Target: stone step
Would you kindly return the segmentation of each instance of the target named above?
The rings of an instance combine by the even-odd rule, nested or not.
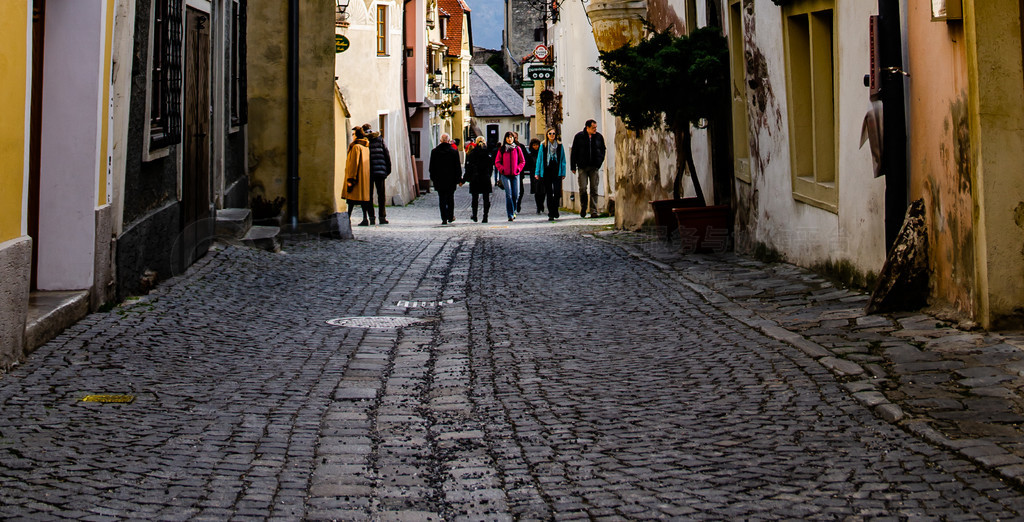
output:
[[[249,246],[272,252],[280,252],[281,248],[281,242],[279,238],[280,231],[280,227],[268,226],[252,226],[242,239],[243,243]]]
[[[28,312],[25,333],[25,354],[30,353],[50,340],[88,314],[89,310],[89,291],[35,291],[30,294]]]
[[[224,237],[243,238],[252,226],[252,213],[250,209],[242,208],[229,208],[217,210],[216,215],[216,226],[215,231],[216,235]]]

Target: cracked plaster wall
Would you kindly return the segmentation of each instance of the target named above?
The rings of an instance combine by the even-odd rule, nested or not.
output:
[[[837,151],[838,213],[794,200],[791,172],[782,9],[769,0],[743,0],[744,53],[749,129],[751,183],[736,181],[736,218],[737,250],[749,252],[761,245],[782,253],[788,261],[804,266],[844,262],[863,274],[877,273],[885,259],[884,234],[884,178],[874,179],[869,149],[859,147],[862,120],[870,105],[869,93],[861,78],[868,69],[868,17],[877,11],[872,2],[836,2],[836,65],[838,146]]]

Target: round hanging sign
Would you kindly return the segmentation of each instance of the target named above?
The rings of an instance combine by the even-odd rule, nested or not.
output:
[[[534,50],[534,54],[538,59],[543,60],[547,58],[548,54],[548,50],[546,46],[542,44],[538,44]]]

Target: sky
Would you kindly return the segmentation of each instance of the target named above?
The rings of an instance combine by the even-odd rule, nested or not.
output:
[[[500,49],[501,45],[504,22],[503,16],[504,10],[504,0],[465,0],[471,9],[471,19],[473,34],[473,45],[491,49]]]

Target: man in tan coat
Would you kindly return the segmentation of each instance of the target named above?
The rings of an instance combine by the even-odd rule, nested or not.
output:
[[[350,218],[355,204],[362,206],[363,219],[357,226],[369,226],[368,216],[373,212],[370,194],[370,153],[366,136],[361,126],[353,128],[354,138],[348,152],[345,171],[345,181],[342,191],[342,196],[347,202]]]

